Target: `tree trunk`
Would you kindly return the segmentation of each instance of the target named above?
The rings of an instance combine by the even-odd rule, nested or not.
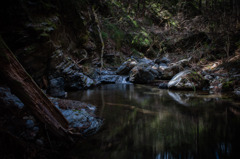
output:
[[[95,12],[94,8],[92,8],[92,11],[94,15],[95,21],[97,25],[98,32],[102,47],[101,50],[100,60],[101,62],[101,70],[102,70],[104,62],[103,63],[103,58],[105,46],[101,31],[100,24],[96,11]]]
[[[71,133],[68,128],[68,122],[62,114],[51,102],[47,97],[41,90],[22,66],[7,46],[4,42],[0,35],[0,76],[2,80],[6,82],[13,92],[31,111],[35,117],[51,131],[55,135],[68,140],[73,140],[70,136]]]
[[[202,9],[202,0],[199,0],[199,5],[198,3],[199,7],[199,10],[201,13]]]

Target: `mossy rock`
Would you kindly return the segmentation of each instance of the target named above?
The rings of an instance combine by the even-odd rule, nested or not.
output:
[[[189,70],[185,70],[175,75],[168,84],[168,88],[172,89],[187,90],[202,90],[204,88],[208,87],[209,83],[198,73],[194,71]]]

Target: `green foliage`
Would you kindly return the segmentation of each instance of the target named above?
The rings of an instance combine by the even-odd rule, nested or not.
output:
[[[108,39],[109,37],[108,33],[107,33],[103,31],[101,33],[104,40]]]
[[[136,33],[132,40],[132,44],[137,47],[139,48],[148,47],[149,47],[152,41],[151,37],[150,36],[147,32],[142,30],[143,31],[141,31],[138,33]]]
[[[129,14],[127,17],[128,21],[129,19],[130,21],[133,26],[133,27],[138,28],[139,26],[136,20],[134,20]]]
[[[140,52],[135,49],[132,49],[132,55],[136,57],[143,58],[144,56],[144,54]]]
[[[125,35],[124,31],[123,31],[116,25],[112,23],[107,20],[105,20],[104,23],[104,27],[102,33],[103,38],[105,38],[105,39],[109,37],[115,41],[116,45],[117,49],[116,47],[117,50],[121,48],[122,44],[124,41]]]

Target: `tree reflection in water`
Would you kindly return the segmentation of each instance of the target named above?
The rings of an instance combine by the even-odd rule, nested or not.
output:
[[[238,146],[240,130],[239,128],[240,122],[238,111],[231,103],[231,99],[227,99],[220,96],[207,95],[200,92],[174,92],[166,90],[160,90],[149,86],[125,84],[113,85],[104,85],[98,88],[70,94],[70,99],[80,100],[98,106],[99,114],[105,119],[105,123],[101,131],[96,135],[79,144],[76,148],[71,151],[71,154],[77,155],[82,158],[129,159],[143,159],[150,158],[154,159],[177,158],[231,158],[238,153]]]

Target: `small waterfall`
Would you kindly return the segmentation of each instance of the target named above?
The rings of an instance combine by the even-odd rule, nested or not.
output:
[[[128,80],[129,76],[119,76],[118,80],[115,82],[119,84],[119,83],[122,84],[131,84]]]

